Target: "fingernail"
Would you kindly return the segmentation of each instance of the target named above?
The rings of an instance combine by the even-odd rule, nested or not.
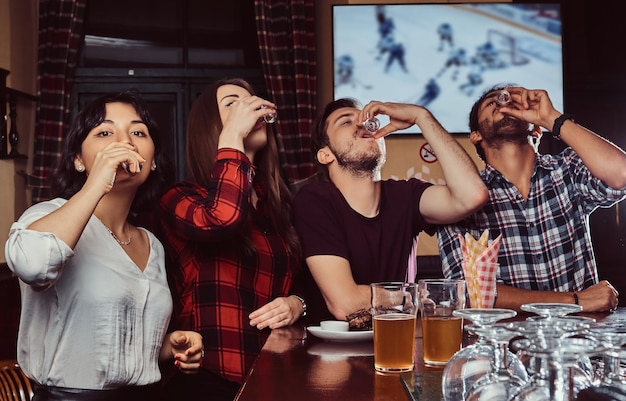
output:
[[[175,366],[180,367],[181,363],[179,360],[176,360],[175,362]]]

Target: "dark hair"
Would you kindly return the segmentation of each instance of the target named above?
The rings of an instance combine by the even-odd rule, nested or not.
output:
[[[313,126],[313,130],[311,140],[311,146],[314,160],[317,160],[317,152],[324,147],[329,145],[329,137],[327,132],[328,126],[328,117],[335,111],[342,108],[361,108],[361,104],[357,100],[350,98],[341,98],[328,103],[325,107],[323,111],[316,119]],[[328,175],[327,166],[318,162],[318,169],[326,178]]]
[[[252,95],[256,95],[253,87],[245,80],[238,78],[217,80],[209,85],[194,102],[189,115],[186,136],[186,158],[188,171],[192,180],[205,187],[209,185],[210,175],[217,151],[219,137],[223,128],[217,101],[217,90],[224,85],[235,85],[245,89]],[[281,173],[278,148],[275,130],[275,124],[267,124],[267,145],[256,153],[255,158],[256,175],[255,179],[267,186],[267,214],[271,217],[278,232],[294,254],[299,255],[300,247],[298,237],[292,222],[292,198],[291,193]],[[251,223],[250,218],[245,228],[240,233],[244,243],[244,248],[248,251],[255,251],[249,228]]]
[[[81,152],[82,144],[91,130],[101,124],[106,119],[106,105],[110,103],[124,103],[133,107],[147,127],[155,147],[155,153],[154,160],[158,168],[149,174],[148,179],[139,187],[132,205],[130,218],[137,215],[153,205],[158,203],[163,189],[172,182],[173,170],[169,159],[162,149],[160,133],[157,124],[150,114],[147,105],[137,90],[132,89],[122,92],[104,94],[84,106],[72,123],[65,139],[61,156],[56,166],[52,184],[52,194],[56,197],[68,199],[77,193],[83,186],[87,178],[86,174],[77,172],[74,163],[76,158]]]
[[[469,127],[470,133],[475,131],[479,131],[478,111],[480,107],[485,100],[492,92],[501,90],[508,87],[518,86],[513,83],[499,83],[484,91],[481,95],[472,106],[469,116]],[[481,160],[486,160],[484,152],[482,148],[478,142],[475,146],[476,151]]]

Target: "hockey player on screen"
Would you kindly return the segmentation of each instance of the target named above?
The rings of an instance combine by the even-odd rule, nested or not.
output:
[[[473,64],[468,74],[466,82],[459,86],[459,90],[468,96],[472,96],[476,88],[483,83],[483,79],[482,74],[484,70],[481,66],[477,64]]]
[[[461,48],[456,49],[451,51],[449,56],[441,70],[437,73],[437,78],[441,77],[448,69],[453,69],[451,79],[456,81],[459,71],[460,67],[468,65],[467,58],[465,49]]]
[[[377,44],[379,54],[376,58],[377,60],[381,59],[384,54],[389,51],[389,49],[394,42],[394,35],[395,25],[393,19],[389,17],[385,14],[384,9],[381,10],[377,9],[377,17],[379,38],[378,45]]]
[[[437,32],[439,36],[439,44],[438,51],[443,51],[446,43],[450,50],[454,47],[453,40],[453,31],[452,26],[448,23],[443,23],[438,26]]]
[[[426,107],[434,100],[438,97],[441,92],[441,89],[434,78],[430,78],[425,87],[425,91],[423,95],[417,100],[416,104],[421,106]]]
[[[337,87],[341,85],[349,85],[353,88],[359,86],[364,89],[370,89],[373,87],[368,84],[364,84],[355,77],[354,72],[355,63],[352,57],[348,54],[344,54],[336,60],[335,75],[335,86]]]
[[[389,48],[389,53],[384,72],[387,73],[390,67],[396,59],[404,72],[408,73],[405,62],[405,50],[404,45],[400,42],[394,42]]]
[[[475,56],[473,58],[485,68],[495,69],[507,67],[508,65],[500,56],[498,51],[491,42],[488,41],[483,44],[477,47]]]
[[[353,74],[354,66],[354,61],[352,57],[348,54],[344,54],[337,59],[336,64],[336,76],[335,85],[338,86],[344,84],[351,84],[353,88],[355,85]]]

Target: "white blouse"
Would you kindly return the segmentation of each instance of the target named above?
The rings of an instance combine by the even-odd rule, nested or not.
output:
[[[161,380],[158,357],[172,311],[172,300],[166,277],[163,246],[153,234],[143,228],[149,237],[150,253],[147,265],[143,273],[110,234],[98,218],[92,215],[73,251],[53,234],[25,229],[33,222],[59,208],[67,201],[59,198],[31,206],[12,226],[5,247],[6,260],[10,268],[19,277],[22,303],[18,342],[17,359],[22,368],[30,378],[43,385],[87,389],[112,389],[127,385],[147,385]]]

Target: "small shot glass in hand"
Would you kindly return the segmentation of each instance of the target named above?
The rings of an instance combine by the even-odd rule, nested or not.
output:
[[[512,103],[511,94],[506,90],[501,90],[498,94],[496,98],[496,102],[501,106],[506,106]]]
[[[368,112],[366,120],[363,122],[363,126],[369,133],[373,134],[377,132],[380,127],[380,121],[375,117],[371,119],[370,120],[369,114]]]
[[[274,123],[277,119],[277,113],[276,111],[263,115],[263,120],[264,122],[269,124]],[[270,109],[268,108],[270,107],[262,105],[264,106],[261,106],[261,109]]]

